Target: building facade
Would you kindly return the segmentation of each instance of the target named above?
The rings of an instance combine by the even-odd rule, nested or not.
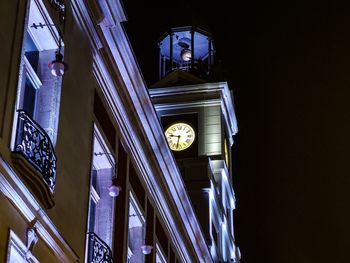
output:
[[[200,218],[197,208],[193,205],[196,194],[188,191],[188,184],[181,174],[193,164],[185,161],[179,165],[179,160],[169,147],[160,118],[150,97],[122,25],[126,17],[121,1],[43,0],[19,0],[0,3],[1,48],[0,111],[0,262],[203,262],[230,262],[239,260],[233,237],[218,234],[222,240],[220,244],[216,240],[215,247],[231,246],[231,254],[220,252],[208,241],[214,238]],[[211,191],[208,183],[222,181],[226,174],[228,182],[232,178],[226,163],[219,159],[211,160],[211,154],[195,161],[210,165],[211,181],[207,181],[207,191]],[[231,148],[234,131],[230,129],[225,137],[229,143],[219,150]],[[230,96],[227,85],[221,83],[217,95]],[[233,200],[232,186],[219,188],[229,196],[224,200]],[[231,98],[224,100],[232,114],[233,106]],[[227,215],[232,214],[233,204],[229,203]],[[223,120],[223,127],[232,123]],[[227,221],[227,228],[231,229],[233,225]],[[226,113],[219,110],[219,115]]]

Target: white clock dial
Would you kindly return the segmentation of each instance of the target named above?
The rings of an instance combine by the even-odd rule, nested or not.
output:
[[[170,149],[174,151],[181,151],[186,149],[190,147],[194,141],[195,139],[195,132],[193,128],[188,124],[186,123],[179,122],[173,124],[166,129],[165,134],[167,140],[169,145]]]

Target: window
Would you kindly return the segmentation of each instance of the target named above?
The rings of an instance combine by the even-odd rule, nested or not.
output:
[[[38,263],[40,262],[36,259],[19,238],[12,230],[10,230],[10,234],[8,247],[7,254],[7,263]]]
[[[105,257],[111,259],[112,255],[111,248],[113,244],[114,220],[114,199],[109,194],[108,188],[112,185],[112,179],[115,175],[115,158],[105,142],[102,135],[95,125],[93,152],[93,162],[90,183],[90,196],[88,217],[87,256],[88,262],[92,262],[100,256],[96,248],[97,247],[103,251]]]
[[[27,27],[24,33],[23,41],[22,56],[19,75],[16,109],[18,111],[24,111],[26,115],[40,125],[45,131],[49,137],[54,146],[57,136],[61,86],[62,78],[53,76],[48,66],[51,61],[55,59],[55,55],[58,48],[58,44],[60,40],[58,32],[42,2],[38,0],[29,0]],[[63,48],[65,46],[61,41]]]
[[[145,233],[145,218],[142,213],[140,207],[137,202],[132,192],[130,190],[129,199],[129,210],[128,241],[128,245],[129,257],[128,262],[133,263],[140,263],[144,262],[144,255],[142,252],[142,245],[144,245]]]

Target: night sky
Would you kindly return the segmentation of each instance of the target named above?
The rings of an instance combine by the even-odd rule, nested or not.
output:
[[[125,26],[146,82],[149,86],[156,81],[158,72],[156,46],[157,39],[169,28],[190,25],[192,20],[197,24],[203,23],[204,28],[211,28],[216,46],[216,59],[221,62],[225,70],[224,75],[234,93],[239,132],[236,137],[233,151],[234,171],[234,185],[237,201],[237,208],[235,212],[235,228],[236,240],[241,249],[243,263],[324,263],[350,263],[350,155],[348,150],[350,146],[350,14],[349,7],[317,1],[280,1],[276,2],[235,0],[229,1],[214,0],[211,5],[204,5],[204,1],[148,1],[124,0],[129,20]]]

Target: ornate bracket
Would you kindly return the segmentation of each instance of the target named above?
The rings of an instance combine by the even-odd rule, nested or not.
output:
[[[50,4],[55,10],[57,12],[58,12],[59,17],[59,21],[60,25],[63,25],[63,30],[64,28],[66,16],[66,7],[62,0],[49,0]]]
[[[28,228],[27,231],[27,242],[26,246],[27,246],[26,258],[28,259],[32,257],[32,251],[38,240],[38,237],[37,232],[35,228]]]

